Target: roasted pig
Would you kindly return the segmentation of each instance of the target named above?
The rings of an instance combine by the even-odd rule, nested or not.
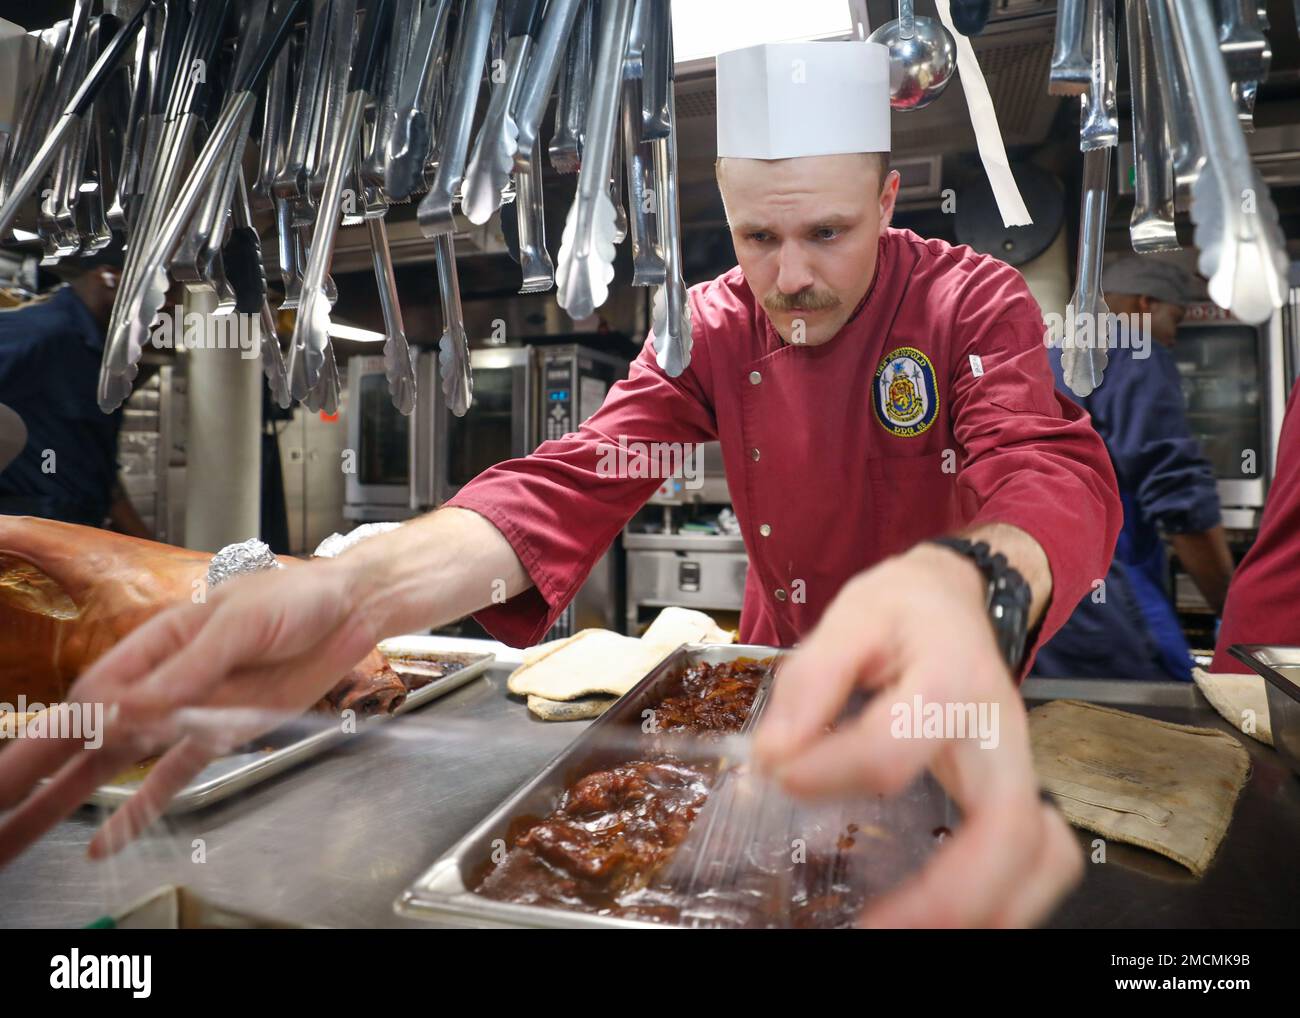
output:
[[[203,583],[212,555],[83,526],[34,518],[0,515],[0,702],[14,704],[21,693],[31,702],[50,704],[63,700],[74,680],[117,641],[170,605],[188,602]],[[364,716],[392,712],[406,699],[407,686],[376,648],[317,704],[317,709],[342,711],[349,708]],[[292,567],[301,563],[282,557],[283,564]]]

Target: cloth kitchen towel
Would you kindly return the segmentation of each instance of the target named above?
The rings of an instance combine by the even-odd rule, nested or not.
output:
[[[1228,827],[1235,803],[1250,771],[1250,756],[1236,738],[1216,730],[1169,723],[1081,701],[1063,700],[1043,704],[1029,713],[1030,735],[1036,771],[1044,788],[1050,792],[1071,824],[1113,839],[1145,847],[1187,866],[1196,876],[1204,875]]]
[[[1273,745],[1265,681],[1262,677],[1252,674],[1210,673],[1198,668],[1193,668],[1193,678],[1196,685],[1214,708],[1225,720],[1244,733],[1267,745]]]

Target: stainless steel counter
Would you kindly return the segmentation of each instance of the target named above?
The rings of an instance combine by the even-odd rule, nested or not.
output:
[[[488,811],[582,730],[582,723],[549,724],[536,721],[506,693],[504,666],[443,699],[223,804],[169,821],[111,863],[91,864],[83,852],[101,814],[87,808],[60,825],[0,874],[0,926],[75,927],[123,906],[164,883],[182,883],[225,905],[297,922],[335,926],[414,926],[393,914],[392,903],[401,890]],[[1196,882],[1182,867],[1141,849],[1110,843],[1105,864],[1089,864],[1085,883],[1052,918],[1051,925],[1066,927],[1230,926],[1295,926],[1300,920],[1300,871],[1293,862],[1300,839],[1300,783],[1268,749],[1243,736],[1255,765],[1217,860],[1204,879]],[[1227,728],[1192,687],[1172,684],[1083,683],[1031,680],[1024,687],[1029,700],[1084,696],[1169,720]],[[1093,836],[1079,832],[1081,844],[1088,847]]]
[[[1191,683],[1029,679],[1023,688],[1029,708],[1050,699],[1084,699],[1175,723],[1210,727],[1233,734],[1251,755],[1252,771],[1238,800],[1228,831],[1208,872],[1198,881],[1184,867],[1150,851],[1116,842],[1107,842],[1105,863],[1086,862],[1085,882],[1063,903],[1047,924],[1061,928],[1294,928],[1300,924],[1300,867],[1295,863],[1300,842],[1300,782],[1273,750],[1227,725]],[[1096,834],[1076,830],[1078,839],[1089,860]]]
[[[85,807],[0,872],[0,926],[75,927],[129,904],[160,884],[181,883],[224,905],[296,922],[342,927],[414,926],[396,916],[391,905],[402,890],[491,808],[545,764],[585,727],[586,722],[555,724],[538,721],[506,693],[507,668],[499,668],[443,698],[219,805],[170,819],[109,863],[91,863],[84,850],[104,813]],[[206,861],[196,863],[194,839],[203,839]],[[434,734],[441,720],[449,721],[441,739]]]

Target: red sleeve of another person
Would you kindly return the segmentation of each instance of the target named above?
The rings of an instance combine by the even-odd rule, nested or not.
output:
[[[1248,672],[1249,668],[1227,653],[1227,647],[1237,643],[1300,646],[1300,381],[1291,392],[1280,436],[1276,474],[1268,497],[1256,541],[1238,567],[1230,584],[1211,672]]]

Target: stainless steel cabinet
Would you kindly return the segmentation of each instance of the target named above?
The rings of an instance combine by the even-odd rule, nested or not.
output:
[[[335,532],[345,532],[354,525],[345,521],[343,512],[347,466],[356,469],[356,464],[345,462],[346,434],[344,407],[332,418],[319,413],[314,413],[300,405],[295,408],[293,419],[283,425],[279,437],[289,527],[290,549],[293,554],[310,554],[324,538]]]
[[[675,605],[709,611],[741,611],[748,564],[742,538],[706,535],[669,535],[624,533],[627,567],[626,625],[629,635],[636,635],[641,607],[660,608]]]

